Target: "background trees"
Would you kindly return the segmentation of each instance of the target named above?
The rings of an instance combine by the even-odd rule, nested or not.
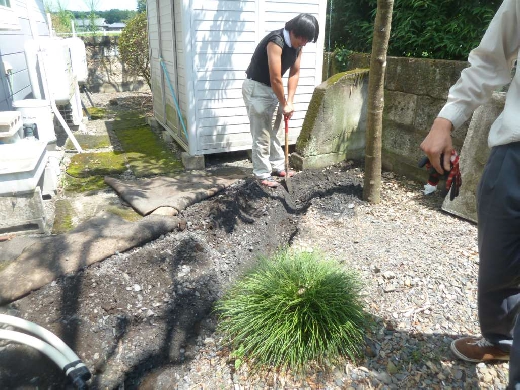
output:
[[[134,17],[137,13],[137,11],[131,10],[126,10],[112,9],[107,11],[101,11],[95,10],[94,13],[97,17],[105,19],[108,24],[124,22]],[[89,19],[90,12],[80,11],[70,11],[75,19],[85,20]]]
[[[44,2],[45,11],[51,15],[51,19],[53,28],[57,33],[70,33],[72,29],[71,21],[75,18],[74,17],[71,11],[66,10],[60,0],[58,0],[54,3]]]
[[[395,0],[391,34],[387,55],[449,59],[466,60],[470,50],[477,46],[495,12],[501,4],[501,0]],[[347,51],[370,52],[372,43],[372,32],[377,4],[377,0],[329,0],[330,40],[330,51],[336,50],[343,53]]]
[[[147,21],[147,17],[146,13],[138,13],[135,17],[128,21],[120,36],[118,46],[121,59],[128,73],[143,77],[151,89],[150,73],[148,44]]]

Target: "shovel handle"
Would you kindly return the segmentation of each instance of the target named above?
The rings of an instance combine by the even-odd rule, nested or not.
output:
[[[285,126],[285,165],[286,175],[287,173],[286,179],[288,178],[289,172],[289,163],[288,154],[289,156],[288,150],[289,152],[288,143],[288,138],[289,122],[289,118],[288,116],[284,116]]]

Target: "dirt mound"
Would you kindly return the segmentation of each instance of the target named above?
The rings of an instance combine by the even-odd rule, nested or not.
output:
[[[134,388],[152,372],[180,365],[193,357],[197,338],[202,334],[211,334],[216,323],[211,308],[227,286],[252,264],[258,255],[268,255],[281,247],[289,245],[298,231],[298,220],[313,202],[319,202],[325,213],[339,213],[345,211],[352,202],[360,202],[361,188],[359,169],[345,164],[330,169],[303,172],[292,178],[294,193],[289,194],[281,187],[274,189],[263,188],[253,179],[243,180],[206,201],[193,205],[178,215],[188,221],[184,230],[170,233],[140,248],[118,254],[80,272],[59,279],[13,304],[16,314],[41,325],[56,333],[81,356],[94,373],[92,388],[113,388],[123,384],[127,388]],[[0,381],[6,389],[33,385],[48,388],[64,388],[67,384],[62,374],[42,357],[26,348],[10,346],[0,354]]]

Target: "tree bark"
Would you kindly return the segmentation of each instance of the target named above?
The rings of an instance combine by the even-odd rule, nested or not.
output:
[[[394,0],[377,0],[377,6],[376,17],[374,25],[373,39],[370,66],[368,94],[368,101],[366,139],[365,162],[365,171],[363,195],[363,199],[371,203],[376,204],[380,202],[381,182],[381,160],[382,138],[382,123],[384,103],[384,81],[386,66],[386,59],[391,27]]]

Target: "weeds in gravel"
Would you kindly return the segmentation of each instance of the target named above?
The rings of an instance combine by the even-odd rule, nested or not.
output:
[[[246,359],[253,367],[270,366],[302,372],[313,362],[321,366],[328,366],[337,362],[346,357],[355,360],[362,350],[364,330],[367,322],[359,294],[361,286],[358,276],[354,273],[343,269],[336,261],[328,259],[316,252],[309,253],[305,252],[291,253],[283,249],[270,258],[261,257],[258,265],[229,289],[216,306],[219,317],[219,329],[234,350],[232,356],[239,357],[241,362]]]

